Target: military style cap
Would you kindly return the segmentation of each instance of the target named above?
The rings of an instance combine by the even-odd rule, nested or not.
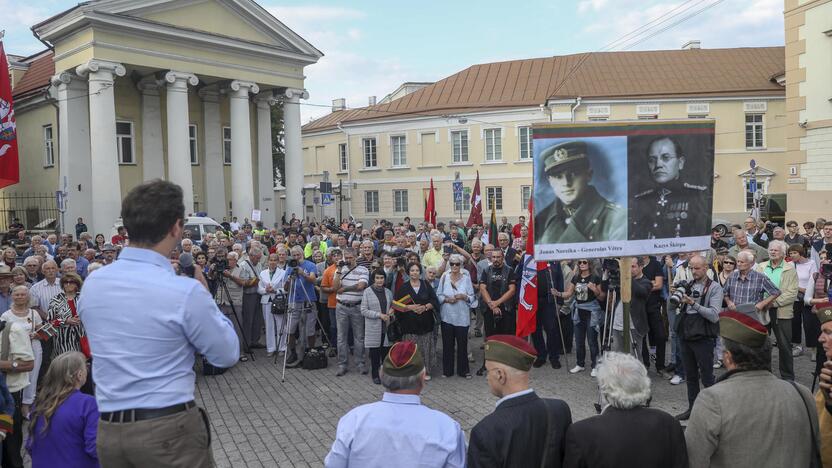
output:
[[[383,363],[383,371],[386,375],[394,377],[409,377],[417,375],[425,368],[423,358],[414,341],[406,340],[394,344],[390,349]]]
[[[578,163],[586,164],[588,162],[587,157],[587,146],[584,142],[578,141],[572,141],[553,146],[542,151],[540,155],[544,162],[544,171],[547,173],[571,165]]]
[[[763,345],[767,339],[768,333],[767,329],[759,322],[748,315],[739,312],[731,311],[725,311],[720,314],[719,323],[720,335],[725,338],[750,347],[757,348]]]
[[[817,315],[820,322],[824,323],[832,321],[832,303],[826,301],[815,306]]]
[[[512,335],[493,335],[487,339],[484,348],[485,360],[490,361],[499,362],[516,369],[528,372],[531,368],[534,361],[537,356],[536,350],[525,340],[519,337]]]

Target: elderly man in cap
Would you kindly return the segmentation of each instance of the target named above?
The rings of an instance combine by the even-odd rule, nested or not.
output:
[[[393,344],[383,362],[380,376],[381,382],[386,390],[381,401],[360,406],[352,410],[342,417],[338,423],[335,440],[325,462],[326,468],[351,467],[371,468],[439,467],[465,467],[465,436],[458,423],[445,414],[422,405],[420,395],[424,388],[426,375],[423,358],[415,342],[407,340]]]
[[[596,188],[590,184],[593,174],[588,156],[586,143],[579,141],[571,141],[545,149],[539,156],[543,161],[546,178],[555,196],[555,200],[536,215],[535,224],[535,235],[539,244],[569,243],[626,239],[626,213],[624,209],[601,196]]]
[[[562,466],[566,431],[572,422],[571,411],[566,403],[557,399],[541,399],[529,386],[529,372],[537,355],[535,349],[523,339],[512,335],[492,335],[486,342],[484,348],[488,383],[492,394],[498,398],[495,411],[479,422],[471,431],[468,458],[468,467],[558,467]]]
[[[726,311],[721,314],[719,322],[723,346],[723,360],[728,371],[719,378],[715,384],[698,394],[685,434],[688,451],[689,463],[692,468],[705,467],[713,468],[743,466],[754,467],[807,467],[817,455],[815,451],[818,423],[815,403],[809,390],[799,384],[777,378],[770,372],[772,348],[766,327],[753,318],[740,312]]]

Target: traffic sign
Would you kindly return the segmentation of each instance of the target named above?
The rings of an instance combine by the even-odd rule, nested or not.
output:
[[[334,201],[334,196],[330,193],[322,193],[321,196],[321,202],[322,206],[327,206],[332,205]]]
[[[751,193],[756,193],[757,191],[757,180],[755,179],[750,179],[748,187],[748,191]]]
[[[461,202],[463,197],[463,183],[460,181],[454,181],[453,184],[453,193],[455,202]]]

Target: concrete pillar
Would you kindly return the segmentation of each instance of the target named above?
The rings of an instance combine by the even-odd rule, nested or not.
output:
[[[162,83],[155,79],[148,79],[138,83],[137,87],[142,95],[142,160],[143,180],[165,179],[164,157],[162,135],[160,98],[159,89]]]
[[[59,173],[58,190],[66,192],[66,210],[62,220],[66,225],[61,227],[63,232],[74,233],[74,225],[78,217],[82,217],[88,226],[93,226],[94,214],[91,209],[92,199],[91,194],[92,180],[90,148],[89,103],[85,96],[89,93],[87,82],[67,72],[62,72],[52,77],[52,85],[56,87],[59,110],[58,123]]]
[[[221,222],[223,217],[227,217],[228,213],[225,192],[222,129],[220,116],[219,95],[218,90],[210,88],[202,88],[199,93],[203,103],[203,112],[204,120],[203,124],[205,140],[202,146],[204,150],[204,162],[205,210],[209,216]]]
[[[90,185],[91,197],[91,211],[94,215],[92,222],[92,232],[109,234],[113,225],[120,216],[121,200],[120,174],[117,155],[116,120],[114,97],[114,81],[116,77],[125,76],[126,68],[118,63],[93,59],[75,69],[79,76],[88,77],[90,137],[90,163],[91,174],[95,174],[95,183]]]
[[[302,191],[304,180],[304,173],[301,140],[301,122],[299,104],[300,99],[308,99],[310,94],[305,90],[289,88],[284,91],[284,137],[285,165],[284,184],[286,188],[285,210],[287,222],[294,213],[298,219],[305,219],[305,214],[302,196]]]
[[[189,145],[188,84],[195,86],[200,82],[194,74],[172,71],[168,71],[164,78],[167,83],[167,97],[166,104],[167,118],[168,180],[180,186],[183,191],[183,198],[186,214],[194,213],[194,202],[192,172]]]
[[[232,160],[231,171],[232,212],[241,222],[245,218],[251,218],[251,213],[254,207],[254,183],[252,167],[252,156],[249,97],[250,93],[255,94],[259,93],[259,87],[253,82],[234,80],[230,84],[231,155]]]
[[[274,201],[274,174],[272,154],[273,147],[271,127],[271,107],[276,101],[271,90],[260,94],[255,100],[257,107],[257,133],[258,143],[257,147],[258,165],[258,201],[257,206],[261,211],[261,219],[265,227],[273,228],[276,218],[276,205]]]

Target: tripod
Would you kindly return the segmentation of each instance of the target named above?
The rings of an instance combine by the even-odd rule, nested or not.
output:
[[[607,353],[612,351],[612,347],[615,316],[619,305],[621,305],[619,298],[619,286],[611,286],[608,293],[606,303],[604,319],[601,336],[601,356],[598,361],[602,361]],[[642,361],[639,355],[641,344],[636,342],[633,333],[630,333],[630,354],[634,356],[637,360]],[[595,409],[598,414],[602,413],[604,400],[599,388],[598,395],[598,400],[594,405]],[[622,337],[625,335],[622,330]],[[623,315],[623,308],[621,312]]]
[[[245,337],[245,333],[243,332],[243,328],[237,315],[237,312],[230,295],[225,278],[220,272],[218,278],[218,286],[217,291],[215,294],[215,301],[219,304],[219,293],[222,292],[227,300],[231,308],[233,320],[240,331],[240,337],[244,344],[244,348],[252,361],[254,361],[255,357],[253,351],[250,347],[248,342]]]

